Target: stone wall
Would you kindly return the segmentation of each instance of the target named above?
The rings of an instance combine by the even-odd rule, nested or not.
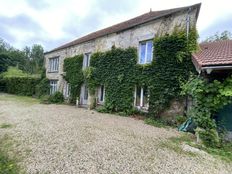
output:
[[[157,35],[161,35],[167,33],[171,33],[175,27],[182,28],[186,28],[187,11],[182,11],[184,12],[179,12],[171,15],[160,18],[142,25],[140,25],[131,29],[123,31],[119,33],[115,33],[102,37],[98,38],[94,40],[66,48],[61,50],[56,51],[45,54],[45,66],[48,71],[48,59],[54,57],[59,56],[59,73],[49,73],[47,70],[46,74],[47,78],[53,80],[58,80],[58,87],[59,91],[62,91],[64,83],[63,75],[63,67],[64,59],[73,56],[90,52],[93,53],[99,51],[105,51],[109,50],[114,46],[122,48],[133,47],[138,48],[140,41],[151,39]],[[190,26],[195,26],[196,20],[197,9],[195,7],[190,13]]]

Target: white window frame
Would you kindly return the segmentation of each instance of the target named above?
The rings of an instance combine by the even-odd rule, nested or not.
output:
[[[140,102],[139,107],[136,103],[137,97],[137,91],[138,87],[136,86],[135,85],[134,100],[134,106],[139,109],[146,110],[148,110],[149,106],[149,94],[148,92],[147,101],[148,99],[147,103],[147,107],[145,106],[143,106],[144,100],[144,87],[141,87],[140,96]]]
[[[49,72],[58,72],[59,70],[59,57],[52,57],[54,58],[49,58]]]
[[[50,80],[50,95],[51,95],[58,91],[58,80]]]
[[[138,60],[139,64],[147,64],[148,64],[152,62],[153,58],[153,40],[151,39],[147,40],[141,41],[139,43],[139,54],[138,58],[139,57],[139,62]],[[151,54],[152,58],[151,56],[151,62],[148,62],[147,59],[148,46],[148,42],[152,42],[152,50]],[[140,61],[141,59],[141,53],[142,49],[141,51],[141,45],[145,43],[146,44],[145,53],[145,59],[144,63],[143,63]]]
[[[83,63],[83,69],[84,69],[90,66],[91,54],[91,52],[87,53],[84,54]]]
[[[105,87],[106,86],[102,85],[98,87],[98,96],[97,103],[99,104],[103,104],[105,100]],[[103,94],[101,88],[103,87]],[[101,95],[103,99],[102,101],[101,99]]]
[[[70,84],[66,82],[63,89],[63,94],[66,99],[68,99],[70,96],[70,89],[71,91],[70,87],[71,88]]]

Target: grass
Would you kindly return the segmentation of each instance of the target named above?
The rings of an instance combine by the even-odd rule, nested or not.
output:
[[[220,148],[216,148],[206,147],[204,145],[196,143],[196,139],[194,135],[192,134],[183,133],[183,135],[179,137],[173,137],[168,140],[169,141],[162,142],[160,146],[163,147],[170,149],[174,151],[179,154],[187,154],[192,156],[197,155],[191,152],[184,152],[180,145],[184,143],[204,151],[211,155],[224,161],[230,163],[232,163],[232,142],[229,142],[223,143],[221,147]]]
[[[146,124],[161,128],[162,127],[163,128],[167,128],[168,127],[166,123],[161,120],[151,118],[147,118],[144,120],[145,124]]]
[[[224,143],[220,148],[216,148],[206,147],[202,145],[196,144],[192,146],[196,146],[194,147],[198,148],[205,151],[210,154],[217,158],[221,158],[220,159],[229,163],[232,163],[232,142],[226,142],[228,143]]]
[[[184,149],[180,146],[184,143],[188,144],[193,141],[193,136],[191,136],[187,134],[185,136],[185,134],[179,137],[174,137],[170,138],[166,141],[161,142],[159,145],[160,147],[169,149],[177,153],[177,154],[190,156],[193,157],[197,156],[197,154],[192,152],[185,151]]]
[[[0,128],[11,128],[13,126],[11,124],[3,123],[0,125]]]
[[[41,101],[39,99],[31,98],[33,97],[21,96],[8,94],[4,93],[0,93],[0,101],[14,101],[27,104],[37,104]]]
[[[8,152],[10,151],[12,144],[12,140],[9,136],[5,135],[4,137],[0,139],[0,174],[16,174],[23,173],[21,168],[18,166],[17,162],[18,162],[16,158],[13,158],[9,156]]]

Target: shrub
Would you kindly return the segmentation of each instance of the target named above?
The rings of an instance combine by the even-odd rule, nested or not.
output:
[[[54,94],[50,96],[48,100],[50,104],[51,103],[63,103],[64,101],[64,97],[62,93],[60,92],[55,92]]]
[[[8,93],[20,95],[31,96],[35,94],[35,90],[36,86],[39,82],[40,79],[39,78],[31,77],[6,77],[4,79],[6,86],[6,92]]]
[[[220,139],[218,133],[216,129],[197,129],[196,132],[198,133],[199,137],[203,144],[207,147],[213,147],[211,148],[219,147],[220,145]]]
[[[179,125],[183,123],[187,120],[187,117],[185,116],[179,115],[177,116],[176,117],[176,121],[177,125]]]
[[[36,96],[40,98],[42,96],[50,94],[49,93],[49,88],[50,88],[49,84],[49,80],[46,78],[43,79],[42,78],[38,85],[36,85],[36,89],[35,93],[36,91]]]

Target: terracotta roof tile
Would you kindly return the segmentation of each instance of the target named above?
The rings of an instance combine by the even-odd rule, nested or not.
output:
[[[197,66],[201,67],[208,66],[228,65],[232,64],[232,40],[227,40],[223,41],[219,41],[215,42],[205,43],[200,44],[200,51],[194,54],[193,55],[193,62],[197,63]]]
[[[89,41],[109,34],[115,33],[126,30],[141,24],[146,23],[164,16],[184,10],[188,10],[190,7],[193,8],[198,8],[198,14],[201,4],[199,4],[201,3],[190,6],[184,7],[171,9],[167,10],[157,11],[152,11],[139,16],[121,23],[117,24],[107,28],[91,33],[83,37],[77,39],[73,41],[63,45],[48,52],[46,53],[48,53],[66,48],[72,46]],[[198,15],[197,13],[197,15],[196,18]]]

